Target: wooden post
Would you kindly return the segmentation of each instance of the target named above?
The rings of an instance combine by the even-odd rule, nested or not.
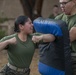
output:
[[[41,16],[41,12],[42,8],[43,0],[36,0],[35,5],[33,11],[33,19],[34,19]]]

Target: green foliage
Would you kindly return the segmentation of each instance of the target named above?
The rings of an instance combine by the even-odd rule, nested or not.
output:
[[[0,39],[4,37],[6,35],[4,30],[0,30]]]
[[[7,19],[9,18],[0,18],[0,23],[2,23],[9,20]]]

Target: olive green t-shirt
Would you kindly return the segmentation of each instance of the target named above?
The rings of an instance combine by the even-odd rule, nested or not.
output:
[[[49,17],[50,19],[54,19],[56,16],[53,15],[55,14],[51,14]],[[58,13],[57,17],[59,15]]]
[[[54,19],[55,17],[52,13],[49,17],[49,18]]]
[[[2,42],[6,40],[11,38],[16,37],[17,43],[18,44],[9,44],[7,48],[8,58],[8,62],[13,65],[17,67],[22,68],[29,67],[34,53],[35,49],[35,45],[32,40],[32,35],[28,35],[28,38],[26,42],[24,42],[19,39],[17,34],[12,34],[14,35],[7,36],[0,40],[0,42]]]
[[[76,14],[71,16],[69,16],[64,14],[60,14],[60,15],[55,18],[55,19],[60,20],[62,20],[66,22],[68,26],[68,30],[69,30],[73,27],[76,27]],[[76,52],[76,40],[72,42],[71,45],[72,51]]]

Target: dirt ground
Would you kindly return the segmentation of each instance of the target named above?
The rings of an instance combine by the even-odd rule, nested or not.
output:
[[[31,65],[30,69],[31,67],[31,74],[29,75],[40,75],[37,68],[38,64],[38,60],[39,58],[38,54],[38,50],[36,50],[32,61]],[[7,62],[7,52],[5,51],[0,51],[0,70]]]

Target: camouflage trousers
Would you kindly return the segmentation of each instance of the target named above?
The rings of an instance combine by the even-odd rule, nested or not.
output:
[[[10,69],[7,65],[0,71],[0,75],[30,75],[30,69],[26,70],[28,71],[21,72]]]
[[[76,75],[76,55],[73,55],[72,58],[72,65],[73,75]]]

